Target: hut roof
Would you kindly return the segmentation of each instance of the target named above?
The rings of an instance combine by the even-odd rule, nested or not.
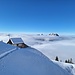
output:
[[[22,39],[20,38],[10,38],[11,42],[14,44],[24,43]]]

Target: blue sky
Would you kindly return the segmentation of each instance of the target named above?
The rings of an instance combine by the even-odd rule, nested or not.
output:
[[[0,32],[19,32],[34,33],[38,32],[39,34],[40,32],[47,33],[53,32],[64,33],[74,33],[75,31],[75,0],[0,0]]]

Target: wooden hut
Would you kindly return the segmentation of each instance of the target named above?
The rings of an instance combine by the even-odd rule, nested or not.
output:
[[[10,45],[21,47],[19,48],[24,48],[28,47],[23,41],[21,38],[10,38],[8,42],[6,43],[8,44],[12,44]]]

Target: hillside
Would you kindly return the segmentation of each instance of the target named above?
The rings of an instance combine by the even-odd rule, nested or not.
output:
[[[2,42],[0,42],[0,48],[2,48],[2,46],[5,46],[6,48],[3,47],[3,48],[4,49],[0,50],[1,53],[0,56],[1,57],[1,56],[4,58],[1,58],[0,59],[0,74],[3,75],[71,75],[73,74],[69,73],[65,70],[61,68],[61,67],[54,63],[50,60],[44,55],[40,52],[35,49],[30,47],[21,49],[20,48],[16,48],[16,50],[14,46],[12,51],[12,46],[6,44]],[[5,53],[4,51],[3,53],[2,50],[6,50]],[[10,47],[10,50],[7,50],[6,49],[9,49]],[[4,55],[3,57],[2,54],[3,55]]]

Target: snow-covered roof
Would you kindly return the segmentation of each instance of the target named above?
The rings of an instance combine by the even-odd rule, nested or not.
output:
[[[10,39],[13,44],[24,43],[22,39],[20,38],[10,38]]]

